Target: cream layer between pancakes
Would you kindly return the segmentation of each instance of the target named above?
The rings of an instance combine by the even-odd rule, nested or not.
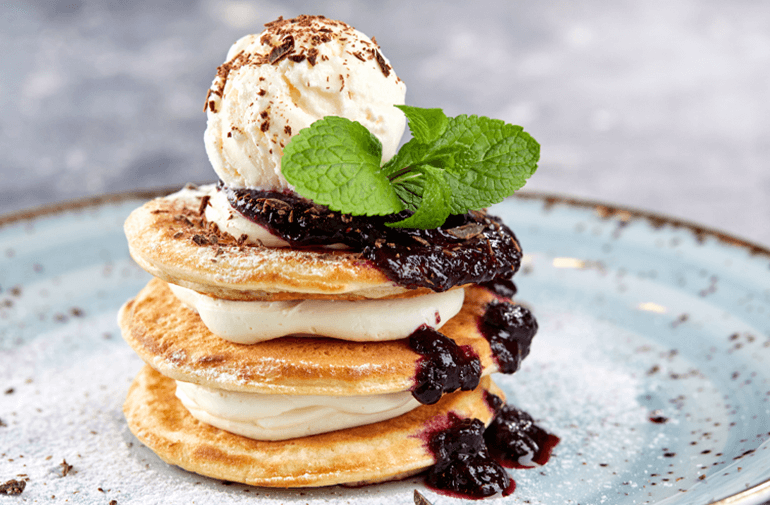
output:
[[[438,329],[461,310],[464,299],[464,289],[459,289],[408,298],[352,301],[340,300],[318,300],[312,299],[268,302],[264,301],[240,301],[217,299],[180,286],[169,284],[170,289],[181,302],[199,314],[203,322],[212,333],[231,342],[246,344],[252,344],[290,335],[297,336],[304,335],[327,336],[339,339],[359,342],[395,340],[407,337],[420,326],[425,325]]]
[[[329,396],[279,395],[237,392],[210,388],[177,380],[176,395],[191,415],[200,421],[235,434],[258,440],[276,441],[313,435],[375,423],[396,417],[412,410],[421,404],[408,392],[377,395],[339,397]]]

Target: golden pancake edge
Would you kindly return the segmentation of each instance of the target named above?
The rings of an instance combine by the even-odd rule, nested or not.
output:
[[[119,314],[119,321],[124,339],[145,362],[164,375],[173,379],[226,390],[269,394],[343,396],[381,394],[407,391],[414,387],[420,355],[409,348],[407,339],[382,342],[353,342],[320,337],[285,337],[250,345],[229,342],[211,333],[196,313],[177,300],[166,283],[158,279],[152,279],[135,298],[126,303]],[[485,289],[474,286],[466,288],[465,302],[459,314],[447,321],[440,331],[461,346],[471,346],[480,359],[483,375],[497,372],[497,366],[488,342],[480,332],[478,322],[488,303],[496,297]]]

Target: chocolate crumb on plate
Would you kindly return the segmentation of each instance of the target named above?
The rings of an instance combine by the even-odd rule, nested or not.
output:
[[[26,482],[23,480],[10,480],[0,485],[0,494],[11,495],[17,495],[21,494],[24,490],[26,486]]]
[[[64,460],[63,458],[62,463],[60,463],[61,471],[61,476],[63,477],[67,476],[70,472],[72,470],[73,466],[67,463],[65,458]]]

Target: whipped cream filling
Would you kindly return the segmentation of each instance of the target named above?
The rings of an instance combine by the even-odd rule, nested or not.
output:
[[[177,381],[176,395],[191,415],[200,421],[232,433],[253,439],[275,441],[307,436],[379,422],[396,417],[412,410],[420,405],[408,391],[390,394],[340,397],[330,396],[302,396],[249,393],[220,390],[181,381]]]
[[[168,284],[173,293],[181,302],[197,312],[208,329],[217,336],[236,343],[252,344],[288,335],[326,336],[351,341],[382,341],[406,338],[422,324],[438,329],[461,310],[464,299],[464,289],[459,289],[407,298],[350,301],[340,300],[315,300],[311,299],[284,301],[240,301],[217,299],[180,286]]]

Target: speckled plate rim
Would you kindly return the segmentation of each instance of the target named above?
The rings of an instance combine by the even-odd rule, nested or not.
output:
[[[667,216],[657,213],[605,202],[552,193],[532,191],[522,191],[509,198],[533,201],[541,201],[546,209],[559,205],[593,211],[600,219],[613,220],[624,224],[641,218],[655,228],[669,226],[690,231],[697,242],[702,243],[709,237],[713,238],[726,245],[744,249],[752,256],[762,255],[770,258],[770,248],[736,237],[728,233],[692,222]],[[57,214],[124,202],[130,200],[150,199],[166,195],[178,190],[178,187],[139,190],[88,197],[24,209],[0,215],[0,228],[20,222],[36,219]],[[709,503],[708,505],[761,505],[770,499],[770,478],[740,492]]]

